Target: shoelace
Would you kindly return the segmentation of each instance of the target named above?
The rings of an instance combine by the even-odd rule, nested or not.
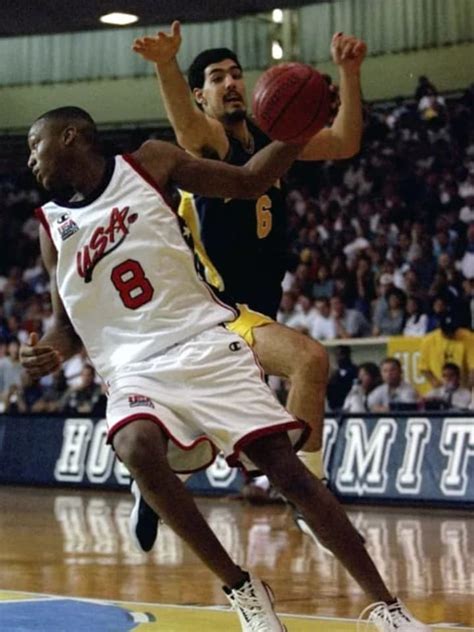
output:
[[[242,588],[233,591],[232,595],[234,603],[234,608],[241,610],[244,617],[251,627],[252,632],[267,632],[268,628],[264,609],[262,607],[257,597],[251,584],[247,583]]]
[[[376,602],[365,608],[359,617],[357,624],[357,628],[358,632],[369,628],[369,624],[374,623],[387,623],[397,629],[404,623],[410,622],[410,618],[404,613],[402,605],[398,601],[394,607],[390,607],[384,602]],[[368,617],[364,622],[365,616],[370,612]]]

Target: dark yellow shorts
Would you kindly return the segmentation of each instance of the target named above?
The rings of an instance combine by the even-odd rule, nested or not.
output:
[[[238,317],[233,321],[226,323],[226,328],[230,331],[239,335],[244,338],[247,343],[252,347],[254,344],[253,330],[258,327],[270,324],[275,322],[273,319],[263,314],[250,309],[246,304],[237,304],[240,313]]]

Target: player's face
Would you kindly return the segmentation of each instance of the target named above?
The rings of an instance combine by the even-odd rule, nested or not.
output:
[[[28,134],[28,143],[30,151],[28,162],[28,166],[39,183],[48,191],[60,190],[65,186],[62,175],[64,165],[61,156],[61,149],[60,134],[57,126],[53,122],[40,119],[33,124]]]
[[[400,384],[401,380],[401,374],[400,370],[396,364],[389,362],[383,364],[381,369],[383,381],[390,386],[396,387]]]
[[[442,372],[442,376],[444,384],[449,388],[457,388],[459,385],[459,380],[456,372],[451,369],[446,369]]]
[[[224,123],[241,120],[245,117],[246,111],[246,101],[245,86],[243,78],[242,71],[234,61],[229,59],[208,66],[205,70],[205,79],[203,87],[200,93],[202,107],[207,114],[219,120]]]

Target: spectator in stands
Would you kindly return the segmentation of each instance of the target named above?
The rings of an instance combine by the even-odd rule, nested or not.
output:
[[[426,408],[459,409],[465,410],[470,408],[474,408],[474,403],[472,394],[472,390],[465,388],[461,386],[461,374],[459,366],[451,362],[447,362],[442,366],[441,386],[430,391],[426,397]]]
[[[406,318],[405,309],[406,298],[404,292],[396,287],[390,290],[386,296],[388,307],[387,311],[382,313],[382,315],[374,318],[374,323],[372,331],[372,336],[388,336],[399,335],[402,333]]]
[[[400,362],[397,358],[391,357],[387,357],[381,364],[381,372],[383,383],[371,392],[369,405],[372,412],[387,412],[393,410],[407,409],[410,407],[416,409],[418,397],[416,392],[412,386],[403,380],[403,374]]]
[[[445,122],[446,112],[446,102],[444,98],[439,95],[434,91],[421,98],[418,104],[418,109],[421,119],[432,125],[436,123],[441,126]]]
[[[331,315],[331,311],[329,299],[325,297],[321,297],[315,301],[315,305],[316,313],[313,319],[308,333],[313,338],[317,340],[331,340],[336,338],[336,330],[335,323]]]
[[[419,369],[434,389],[442,386],[442,376],[443,366],[447,363],[454,363],[460,368],[461,376],[461,384],[470,387],[474,387],[474,333],[464,328],[459,327],[456,313],[446,310],[440,317],[440,327],[423,337],[420,350],[420,356]]]
[[[346,398],[343,405],[344,412],[359,413],[370,412],[370,394],[381,384],[381,376],[379,368],[374,362],[367,362],[360,365],[358,371],[358,378],[351,389]]]
[[[7,355],[0,359],[0,400],[3,404],[3,408],[9,397],[9,396],[15,389],[12,392],[12,387],[21,388],[21,380],[22,368],[19,359],[19,353],[20,345],[18,340],[13,339],[8,343],[7,350]]]
[[[437,270],[437,266],[436,261],[433,255],[431,240],[423,240],[423,242],[420,246],[420,250],[414,257],[411,263],[411,268],[416,272],[421,288],[428,289],[432,283]]]
[[[370,318],[371,305],[376,297],[375,284],[375,279],[371,267],[371,259],[366,255],[361,255],[358,259],[355,272],[355,282],[357,295],[354,307],[363,314],[366,318]]]
[[[450,304],[445,296],[440,295],[434,297],[432,301],[431,311],[428,318],[428,332],[432,331],[439,328],[442,316],[451,308]]]
[[[340,410],[344,403],[346,397],[353,385],[357,377],[358,368],[352,361],[351,356],[351,348],[347,345],[340,345],[335,349],[336,361],[336,368],[332,373],[328,382],[327,395],[327,400],[331,410]]]
[[[41,397],[32,405],[32,413],[41,413],[45,414],[58,413],[62,408],[62,402],[68,389],[68,385],[62,368],[60,368],[51,376],[52,378],[51,383],[43,387],[43,391]]]
[[[296,300],[294,292],[290,291],[284,291],[281,300],[279,308],[277,315],[277,320],[280,324],[287,325],[288,321],[295,315]]]
[[[28,333],[24,327],[18,316],[15,314],[11,314],[7,319],[7,327],[8,331],[7,338],[9,340],[17,340],[22,345],[28,338]]]
[[[465,299],[464,304],[466,316],[465,320],[466,322],[466,327],[471,330],[474,330],[474,278],[464,281],[464,289]]]
[[[74,388],[81,385],[82,381],[82,372],[85,365],[89,363],[88,358],[83,348],[78,354],[76,354],[63,363],[63,370],[69,387]]]
[[[286,325],[301,332],[307,333],[311,330],[312,323],[316,315],[316,313],[312,299],[308,296],[303,294],[298,297],[293,316],[292,316],[287,320]]]
[[[334,291],[334,281],[331,277],[329,267],[324,263],[319,265],[316,275],[316,280],[313,284],[312,289],[312,296],[314,299],[325,298],[329,298],[333,295]]]
[[[436,94],[436,89],[433,83],[426,77],[427,76],[422,75],[418,77],[418,82],[417,86],[415,90],[415,98],[418,102],[422,98],[431,94]]]
[[[336,338],[346,339],[356,337],[363,337],[370,334],[370,325],[361,312],[354,309],[347,308],[341,298],[337,294],[331,298],[331,317],[334,322],[336,334]]]
[[[466,279],[474,279],[474,221],[469,226],[467,233],[467,242],[464,254],[462,258],[459,262],[459,267],[462,274]]]
[[[82,414],[94,416],[101,416],[105,415],[105,398],[100,385],[95,383],[95,369],[90,365],[86,364],[81,371],[81,382],[76,388],[68,388],[62,401],[62,411],[66,414]]]
[[[21,379],[21,388],[20,397],[22,404],[24,414],[33,412],[34,404],[43,396],[43,388],[39,379],[33,379],[27,372],[22,372]]]
[[[459,189],[459,195],[465,200],[466,200],[474,195],[474,165],[469,168],[467,175],[464,181],[460,184]]]
[[[467,224],[474,222],[474,195],[470,195],[465,199],[465,203],[460,210],[459,215],[459,220]]]
[[[394,278],[392,274],[384,272],[380,276],[376,288],[377,297],[373,304],[372,315],[372,322],[379,322],[385,315],[389,309],[387,296],[391,290],[395,289],[394,282]]]
[[[406,307],[407,319],[403,331],[403,335],[411,337],[416,337],[423,336],[427,333],[428,327],[428,317],[426,313],[424,313],[422,301],[416,296],[408,296]]]

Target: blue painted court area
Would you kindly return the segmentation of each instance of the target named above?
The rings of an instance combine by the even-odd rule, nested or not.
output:
[[[139,624],[135,620],[132,613],[118,606],[71,599],[41,599],[32,601],[20,600],[6,603],[2,603],[0,610],[0,631],[5,632],[66,632],[85,632],[128,632],[137,628]]]

